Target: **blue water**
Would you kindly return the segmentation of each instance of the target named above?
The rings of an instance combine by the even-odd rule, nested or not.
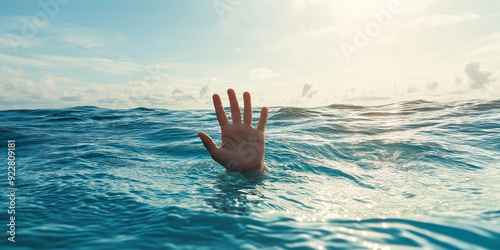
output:
[[[61,248],[76,249],[145,249],[174,248],[259,249],[263,248],[318,249],[346,248],[361,249],[500,249],[500,100],[441,103],[414,101],[372,107],[337,105],[315,108],[271,107],[266,137],[266,160],[269,170],[264,176],[247,178],[238,173],[229,173],[211,159],[196,134],[199,130],[207,132],[220,144],[218,123],[212,110],[178,111],[142,108],[127,110],[113,110],[87,106],[59,109],[0,111],[1,153],[7,157],[7,140],[16,140],[17,186],[16,209],[16,243],[7,242],[8,200],[6,196],[0,200],[1,249]],[[3,192],[7,194],[7,160],[0,171]],[[256,107],[254,117],[258,118]]]

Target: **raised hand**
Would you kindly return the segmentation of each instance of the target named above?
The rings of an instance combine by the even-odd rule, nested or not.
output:
[[[227,93],[229,97],[232,120],[230,124],[225,112],[219,94],[213,94],[213,101],[218,121],[221,128],[222,142],[220,147],[217,146],[210,136],[203,132],[199,132],[198,135],[214,160],[230,171],[244,172],[251,170],[257,170],[261,172],[264,170],[265,140],[265,128],[267,123],[268,113],[268,109],[264,106],[261,111],[260,119],[256,128],[252,127],[252,116],[251,97],[248,92],[243,93],[244,101],[244,113],[243,124],[241,121],[241,114],[236,95],[234,89],[228,89]]]

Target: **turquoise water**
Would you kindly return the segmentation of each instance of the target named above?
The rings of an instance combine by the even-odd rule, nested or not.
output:
[[[16,140],[16,243],[7,242],[8,202],[6,195],[1,201],[2,249],[60,248],[75,249],[135,249],[182,248],[253,249],[270,248],[315,249],[351,248],[360,249],[500,249],[500,100],[445,103],[417,101],[372,107],[337,105],[315,108],[271,107],[266,137],[266,160],[269,170],[264,176],[247,179],[239,173],[229,173],[211,159],[195,133],[205,131],[220,143],[218,125],[213,110],[178,111],[142,108],[127,110],[115,110],[92,107],[77,107],[62,109],[0,111],[1,148],[7,159],[7,140]],[[7,166],[1,169],[2,188],[7,195]],[[256,107],[254,117],[258,118]]]

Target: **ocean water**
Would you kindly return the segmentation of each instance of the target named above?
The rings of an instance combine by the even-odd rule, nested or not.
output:
[[[220,132],[213,110],[197,110],[179,111],[143,108],[116,110],[85,106],[61,109],[13,110],[0,111],[1,154],[4,154],[0,180],[4,195],[0,201],[1,249],[238,249],[286,248],[295,249],[500,249],[500,101],[472,101],[442,103],[415,101],[372,107],[337,105],[313,108],[271,107],[266,134],[266,162],[269,168],[264,176],[247,178],[238,173],[230,173],[212,160],[197,136],[197,131],[205,131],[220,144]],[[16,243],[7,240],[8,223],[7,140],[16,140]],[[258,108],[253,117],[258,118]]]

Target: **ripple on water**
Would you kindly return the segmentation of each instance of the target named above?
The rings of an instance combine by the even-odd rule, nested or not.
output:
[[[334,105],[317,108],[272,107],[267,128],[266,161],[269,169],[264,176],[248,178],[238,173],[228,173],[210,158],[195,133],[205,131],[220,143],[218,127],[213,111],[197,110],[179,111],[145,108],[115,110],[86,106],[62,109],[1,111],[0,135],[3,141],[16,139],[17,186],[19,210],[16,248],[39,248],[104,249],[181,248],[256,249],[273,247],[305,249],[335,248],[352,249],[381,248],[476,249],[496,249],[500,244],[500,219],[498,205],[500,198],[500,140],[499,100],[440,103],[419,100],[378,106]]]

